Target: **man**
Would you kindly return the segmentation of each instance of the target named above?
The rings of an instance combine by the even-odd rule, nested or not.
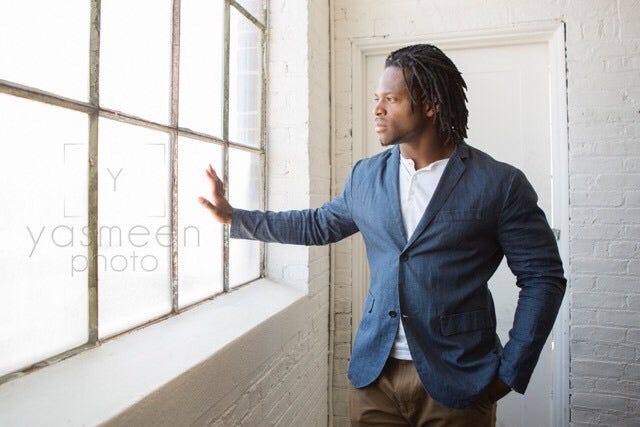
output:
[[[379,142],[392,148],[355,164],[340,195],[318,209],[278,212],[248,211],[232,208],[224,198],[223,184],[211,167],[207,172],[213,188],[212,200],[200,199],[217,221],[231,225],[231,237],[294,244],[315,245],[332,243],[360,231],[365,241],[371,273],[370,289],[353,347],[348,374],[352,387],[349,396],[351,425],[420,425],[495,426],[496,402],[511,390],[524,393],[542,348],[552,327],[567,285],[553,234],[537,202],[537,195],[522,172],[464,143],[467,127],[466,84],[452,61],[435,46],[423,44],[402,48],[388,55],[375,95],[374,115]],[[504,348],[496,333],[495,309],[487,283],[505,255],[520,290],[513,326]]]

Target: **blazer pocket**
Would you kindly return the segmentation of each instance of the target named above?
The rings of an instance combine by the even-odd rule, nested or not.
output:
[[[475,331],[476,330],[487,329],[495,327],[495,323],[489,311],[485,309],[468,312],[444,315],[440,315],[440,322],[441,334],[444,336],[448,336],[460,333]]]
[[[439,222],[471,221],[481,220],[487,217],[487,213],[485,211],[478,209],[473,209],[469,210],[458,210],[440,211],[433,220]]]

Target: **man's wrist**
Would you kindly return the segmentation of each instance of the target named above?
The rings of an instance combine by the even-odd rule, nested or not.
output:
[[[498,377],[496,377],[491,384],[489,388],[490,398],[494,401],[499,400],[506,395],[512,390],[511,387]]]
[[[487,402],[492,404],[496,402],[502,398],[506,395],[512,390],[510,386],[496,376],[488,386],[486,387],[479,400]]]

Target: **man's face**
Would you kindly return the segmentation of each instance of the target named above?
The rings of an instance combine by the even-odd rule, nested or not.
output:
[[[414,140],[431,126],[435,126],[432,122],[433,112],[430,108],[420,108],[416,107],[411,112],[411,100],[405,82],[402,69],[394,66],[386,67],[380,78],[374,95],[375,105],[373,111],[375,118],[375,130],[382,146],[388,146]]]

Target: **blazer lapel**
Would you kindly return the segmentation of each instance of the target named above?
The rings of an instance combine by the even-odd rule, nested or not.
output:
[[[383,179],[383,185],[392,209],[392,216],[398,220],[393,222],[397,224],[391,232],[392,236],[400,248],[405,247],[407,240],[400,206],[399,185],[399,168],[400,156],[399,146],[395,145],[391,150],[391,154],[388,158]]]
[[[414,242],[422,233],[430,223],[441,208],[445,202],[462,175],[465,169],[465,165],[462,159],[467,157],[468,153],[468,148],[464,142],[457,146],[452,154],[448,163],[429,203],[423,215],[414,232],[405,246],[405,250],[411,246]]]

